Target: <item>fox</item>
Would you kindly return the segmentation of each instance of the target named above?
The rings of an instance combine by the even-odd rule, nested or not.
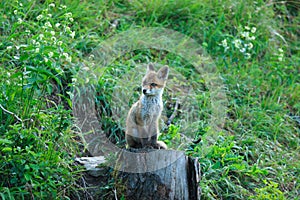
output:
[[[166,85],[167,80],[169,72],[169,66],[164,66],[157,71],[155,71],[153,63],[149,63],[147,67],[146,74],[142,80],[142,89],[140,99],[135,103],[132,106],[128,113],[126,120],[126,126],[125,137],[126,143],[128,148],[146,148],[148,147],[158,149],[167,149],[167,145],[163,141],[158,141],[159,127],[159,119],[161,115],[163,108],[162,94]]]

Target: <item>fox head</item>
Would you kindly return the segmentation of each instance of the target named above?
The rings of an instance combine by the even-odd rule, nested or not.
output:
[[[148,65],[146,74],[143,79],[142,84],[142,90],[143,94],[147,96],[151,96],[162,95],[168,76],[169,70],[168,66],[165,66],[160,69],[156,72],[152,63],[149,63]]]

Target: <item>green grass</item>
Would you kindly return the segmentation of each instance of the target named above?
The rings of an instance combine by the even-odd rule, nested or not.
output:
[[[50,1],[5,1],[0,2],[0,56],[0,106],[0,198],[5,199],[42,199],[48,197],[60,199],[72,198],[80,189],[76,183],[80,169],[73,164],[74,157],[82,155],[83,144],[72,111],[72,89],[76,88],[76,73],[84,67],[99,64],[96,59],[87,59],[98,45],[109,38],[132,28],[153,27],[167,28],[182,33],[198,42],[208,53],[216,65],[218,76],[222,81],[228,102],[226,106],[226,119],[222,130],[214,133],[218,138],[203,154],[204,143],[193,144],[183,136],[188,135],[193,139],[204,136],[213,130],[209,122],[212,111],[211,92],[206,86],[206,81],[195,70],[187,59],[171,52],[155,49],[139,49],[122,55],[109,65],[97,82],[96,105],[101,126],[112,142],[124,148],[124,121],[127,109],[139,96],[139,80],[133,80],[128,74],[135,72],[135,67],[150,61],[168,65],[180,75],[171,81],[164,94],[166,115],[171,116],[178,95],[173,87],[182,89],[187,86],[186,77],[193,90],[188,100],[181,103],[182,108],[170,127],[163,126],[161,139],[166,141],[170,148],[184,150],[189,156],[199,157],[202,173],[201,186],[203,199],[298,199],[300,188],[299,123],[295,118],[300,115],[299,34],[299,12],[300,4],[295,1],[282,2],[272,1],[200,1],[190,0],[182,1],[142,0],[64,1]],[[116,107],[115,88],[129,96],[128,100],[121,102],[124,107],[123,114],[117,120],[113,112]],[[198,117],[195,121],[187,120],[187,109],[195,107],[194,114]],[[123,82],[133,82],[127,85]]]

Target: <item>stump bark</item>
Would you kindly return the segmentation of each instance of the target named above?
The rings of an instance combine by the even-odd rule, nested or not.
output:
[[[115,169],[116,171],[115,178],[120,181],[116,185],[118,196],[123,196],[129,200],[196,200],[200,199],[200,189],[199,185],[200,177],[200,169],[198,161],[189,157],[185,156],[184,152],[168,150],[138,149],[133,150],[125,150],[120,153]]]
[[[108,174],[109,168],[114,170],[113,176],[115,181],[115,187],[113,196],[109,197],[106,196],[105,199],[121,199],[123,198],[127,200],[196,200],[200,199],[200,189],[199,185],[200,177],[200,169],[198,161],[185,155],[184,152],[169,150],[143,149],[132,149],[128,150],[121,150],[118,155],[116,162],[107,162],[103,156],[93,157],[88,157],[76,158],[77,162],[85,166],[87,172],[84,179],[87,194],[83,194],[85,199],[102,199],[100,187],[105,186],[104,180],[106,176],[111,176]],[[105,167],[99,167],[100,164],[107,166]]]

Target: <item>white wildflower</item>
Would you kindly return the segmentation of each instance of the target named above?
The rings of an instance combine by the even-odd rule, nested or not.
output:
[[[70,35],[73,39],[75,36],[75,31],[74,31],[70,33]]]
[[[66,61],[71,62],[72,60],[71,56],[70,56],[66,58]]]
[[[46,22],[45,25],[47,27],[52,28],[52,26],[50,22]]]
[[[250,59],[251,58],[251,54],[249,53],[245,53],[245,57],[246,59]]]
[[[51,19],[52,15],[53,14],[48,14],[48,18],[49,16]]]
[[[233,42],[234,46],[239,49],[241,46],[241,40],[239,39],[235,39]]]
[[[249,37],[249,32],[245,31],[247,32],[242,32],[241,35],[242,37],[248,39]]]
[[[7,46],[6,49],[8,50],[12,49],[12,46]]]
[[[54,53],[53,52],[49,52],[48,55],[50,58],[53,57]]]
[[[90,67],[83,67],[82,70],[87,71],[91,70],[88,68]]]
[[[14,10],[14,14],[17,15],[18,14],[18,10]]]
[[[71,62],[72,59],[71,56],[70,57],[68,53],[63,53],[63,55],[66,59],[66,61]]]
[[[255,36],[251,36],[250,38],[249,36],[249,40],[255,40],[256,39]]]
[[[44,35],[42,34],[41,35],[40,33],[39,38],[41,41],[44,37]]]
[[[56,4],[53,3],[49,4],[49,7],[55,7],[55,5]]]
[[[252,43],[248,43],[250,44],[247,44],[248,49],[252,49],[253,48],[253,44]]]
[[[223,40],[222,40],[221,44],[224,48],[225,53],[229,48],[227,42],[227,40],[225,39]]]
[[[38,15],[36,19],[39,20],[41,20],[43,17],[43,15]]]
[[[19,6],[22,7],[24,5],[21,3],[19,3]]]
[[[63,55],[65,58],[69,56],[68,53],[63,53]]]
[[[36,48],[35,51],[35,53],[39,53],[40,49],[38,48]]]
[[[25,44],[22,44],[18,47],[22,48],[26,47],[25,48],[29,46]]]
[[[245,48],[241,48],[240,51],[241,52],[243,53],[247,50]]]
[[[60,25],[60,23],[56,23],[55,26],[57,29]]]
[[[48,62],[48,58],[44,57],[44,61],[47,62]]]
[[[225,39],[223,40],[222,41],[222,45],[223,47],[227,47],[227,40]]]
[[[69,18],[70,22],[73,22],[75,20],[72,18],[73,17]]]
[[[282,52],[284,52],[282,48],[279,48],[278,51],[279,51],[278,58],[279,61],[282,61],[284,57],[284,53]]]
[[[256,31],[256,27],[252,27],[251,29],[251,33],[255,33]]]
[[[57,43],[59,47],[60,46],[62,45],[62,41],[58,41]]]
[[[69,18],[72,17],[72,13],[70,12],[66,13],[65,16]]]
[[[55,35],[55,31],[50,31],[50,33],[53,37]]]
[[[21,24],[23,21],[21,18],[18,18],[18,24]]]
[[[94,59],[94,55],[92,53],[89,57],[89,59]]]
[[[245,26],[246,31],[247,30],[250,30],[250,27],[249,26]]]
[[[56,42],[56,37],[51,37],[51,40],[54,42]]]
[[[37,42],[34,44],[38,47],[41,45],[39,44],[41,43]]]

